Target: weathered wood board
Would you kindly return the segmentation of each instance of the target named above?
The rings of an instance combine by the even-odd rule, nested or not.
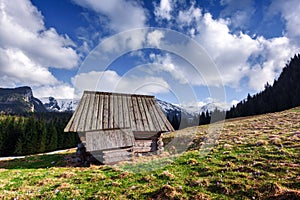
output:
[[[132,160],[133,156],[133,149],[131,146],[130,148],[114,149],[105,150],[101,151],[92,151],[91,153],[93,156],[95,158],[104,164],[109,164],[118,162],[128,160]]]
[[[132,129],[109,129],[105,130],[102,130],[86,132],[86,145],[87,151],[93,151],[109,149],[116,148],[125,147],[129,147],[134,145],[134,136],[131,130]]]

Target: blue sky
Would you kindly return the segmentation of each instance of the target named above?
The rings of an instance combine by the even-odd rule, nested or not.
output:
[[[36,97],[52,96],[59,98],[71,98],[80,96],[82,90],[97,90],[136,93],[152,94],[163,100],[175,103],[201,105],[213,99],[230,104],[245,98],[248,93],[253,94],[262,90],[267,82],[272,83],[292,56],[300,50],[300,5],[298,0],[268,0],[264,1],[246,0],[207,0],[199,1],[165,0],[157,1],[103,0],[99,1],[87,0],[0,0],[0,87],[14,87],[28,85],[33,88]]]

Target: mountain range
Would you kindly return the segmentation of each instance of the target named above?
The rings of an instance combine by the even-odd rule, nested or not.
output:
[[[211,112],[215,110],[216,108],[219,110],[225,110],[229,107],[224,103],[221,103],[213,101],[210,101],[200,107],[196,106],[189,106],[182,104],[178,105],[174,104],[158,99],[156,99],[157,102],[160,107],[169,118],[170,120],[175,115],[177,116],[182,115],[188,118],[193,118],[193,116],[197,115],[202,112],[207,112],[205,111]],[[53,97],[43,97],[45,98],[40,98],[40,99],[43,103],[45,107],[48,111],[63,112],[75,111],[75,110],[78,105],[80,101],[80,99],[57,99]]]
[[[32,89],[27,86],[22,87],[14,88],[0,88],[0,112],[3,113],[14,114],[30,112],[74,112],[80,101],[80,99],[57,99],[54,97],[45,97],[39,99],[33,96]],[[169,119],[173,119],[176,115],[178,119],[182,118],[191,119],[198,115],[199,113],[208,111],[210,112],[216,109],[223,110],[227,108],[222,104],[215,102],[211,101],[201,107],[188,105],[176,105],[162,100],[156,99],[158,104]]]

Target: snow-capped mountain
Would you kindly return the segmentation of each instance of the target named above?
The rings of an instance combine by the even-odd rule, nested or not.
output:
[[[208,112],[212,112],[216,109],[220,111],[226,111],[229,107],[226,103],[216,102],[210,102],[212,103],[208,103],[201,107],[200,109],[200,113],[208,111]]]
[[[156,99],[156,101],[160,107],[165,113],[172,112],[181,112],[182,108],[180,108],[180,107],[162,100]]]
[[[40,99],[48,111],[60,112],[71,111],[75,111],[75,110],[79,103],[80,99],[56,99],[53,97],[45,97]],[[194,114],[191,114],[187,111],[180,107],[162,100],[156,99],[156,100],[158,104],[169,119],[172,119],[175,114],[179,119],[182,115],[192,119],[193,115]]]
[[[190,113],[181,107],[178,106],[168,102],[157,99],[156,100],[157,102],[160,107],[166,115],[168,118],[168,119],[172,120],[174,116],[178,116],[176,117],[179,118],[184,117],[189,119],[193,118],[194,114],[192,113]]]
[[[177,106],[183,109],[189,113],[193,115],[196,115],[200,113],[208,111],[208,112],[212,112],[216,109],[222,111],[229,109],[230,105],[229,105],[224,102],[222,102],[208,98],[201,102],[194,102],[186,104],[182,104],[178,105]]]
[[[53,97],[44,97],[39,99],[41,100],[48,111],[61,112],[73,112],[76,108],[78,106],[80,99],[56,99]]]
[[[182,117],[189,119],[191,119],[195,116],[202,112],[207,112],[205,111],[211,112],[215,110],[216,108],[219,110],[225,110],[229,107],[228,106],[227,104],[214,101],[207,102],[205,103],[201,102],[197,104],[182,104],[178,105],[174,104],[158,99],[156,99],[157,102],[160,107],[169,119],[172,120],[174,116],[176,116],[180,119]],[[45,97],[40,99],[48,111],[63,112],[70,112],[75,111],[75,110],[79,103],[80,99],[56,99],[53,97]]]

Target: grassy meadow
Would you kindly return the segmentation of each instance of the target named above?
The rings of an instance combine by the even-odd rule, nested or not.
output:
[[[20,159],[0,161],[0,199],[253,199],[300,199],[300,107],[286,111],[251,117],[229,120],[225,122],[220,135],[207,136],[209,126],[190,127],[164,136],[164,140],[166,144],[178,135],[189,135],[188,150],[183,153],[170,156],[167,151],[158,156],[148,156],[136,158],[133,162],[126,162],[111,166],[95,165],[88,167],[76,167],[74,161],[75,157],[74,150],[59,154],[30,156]],[[204,145],[210,143],[214,145]]]

